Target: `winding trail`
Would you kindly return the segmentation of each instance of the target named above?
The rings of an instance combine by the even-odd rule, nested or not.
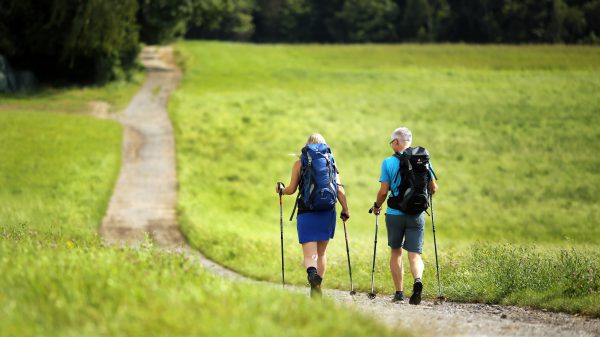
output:
[[[189,247],[178,228],[175,209],[177,188],[175,146],[173,131],[166,108],[169,96],[181,80],[181,72],[174,64],[171,48],[145,47],[141,55],[142,61],[148,71],[147,81],[118,120],[124,127],[122,168],[106,215],[103,219],[100,232],[106,242],[114,244],[140,245],[148,234],[158,245],[167,249],[179,247],[213,273],[234,281],[257,282],[225,268],[209,260],[197,251]],[[421,336],[600,336],[600,319],[595,319],[508,306],[477,304],[465,304],[449,302],[437,303],[425,300],[417,307],[407,303],[393,304],[388,297],[379,296],[374,300],[369,300],[366,295],[360,293],[352,298],[347,291],[324,289],[324,295],[344,305],[374,317],[391,327],[410,330]],[[307,287],[287,286],[288,290],[307,293]]]
[[[171,123],[166,108],[169,96],[181,80],[181,73],[173,63],[163,60],[171,55],[171,51],[166,48],[145,47],[140,57],[148,72],[148,76],[144,85],[125,110],[118,118],[124,129],[122,160],[122,168],[106,214],[101,224],[101,236],[110,243],[138,244],[145,240],[146,232],[160,246],[171,246],[184,243],[183,237],[178,230],[175,211],[177,183],[176,174],[175,142]]]

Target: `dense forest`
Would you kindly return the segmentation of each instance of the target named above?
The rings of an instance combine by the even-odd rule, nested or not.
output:
[[[461,42],[486,43],[600,43],[600,0],[291,0],[50,0],[46,1],[26,0],[0,0],[0,54],[6,57],[15,68],[30,69],[43,80],[63,79],[80,82],[100,82],[125,77],[133,66],[141,42],[151,44],[169,42],[179,37],[264,42],[316,42],[339,43],[384,42]]]

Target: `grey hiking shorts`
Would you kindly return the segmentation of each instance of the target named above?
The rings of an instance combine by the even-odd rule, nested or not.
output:
[[[386,214],[386,224],[388,236],[388,246],[393,249],[403,248],[409,252],[413,252],[421,254],[423,246],[425,218],[423,212],[419,215],[392,215]]]

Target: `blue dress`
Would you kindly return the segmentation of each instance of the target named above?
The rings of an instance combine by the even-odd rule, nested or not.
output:
[[[303,243],[328,240],[334,237],[336,222],[336,211],[334,207],[332,210],[322,211],[300,211],[297,217],[297,228],[299,243]]]

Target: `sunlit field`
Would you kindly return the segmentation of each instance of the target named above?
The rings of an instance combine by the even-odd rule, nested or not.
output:
[[[392,153],[387,143],[394,128],[407,125],[413,132],[413,144],[428,147],[439,179],[440,192],[433,198],[444,293],[451,299],[521,304],[598,315],[600,252],[598,165],[600,105],[597,94],[600,89],[600,48],[555,46],[375,45],[326,46],[310,45],[257,45],[185,41],[177,46],[186,69],[183,83],[170,102],[170,110],[176,129],[178,161],[180,222],[189,241],[212,259],[248,276],[280,282],[279,205],[274,182],[289,180],[292,165],[310,132],[321,132],[334,152],[348,196],[351,218],[348,225],[355,283],[362,290],[369,289],[375,218],[367,213],[377,191],[381,160]],[[287,220],[295,197],[287,196],[284,202],[284,226],[287,279],[300,285],[306,283],[295,226]],[[336,236],[329,246],[329,267],[324,287],[348,288],[348,277],[342,225],[339,221]],[[392,292],[384,217],[380,220],[376,278],[377,292]],[[437,296],[431,223],[428,217],[425,242],[425,295]],[[540,266],[538,273],[527,273],[524,266]]]
[[[389,336],[391,332],[359,314],[339,308],[329,301],[317,306],[305,296],[267,287],[233,283],[209,274],[195,262],[180,254],[168,254],[157,248],[149,241],[138,248],[104,247],[96,231],[107,207],[121,162],[121,127],[118,123],[73,114],[85,111],[89,100],[108,96],[112,86],[91,90],[73,90],[7,99],[22,100],[34,111],[27,111],[20,105],[12,110],[5,106],[0,109],[0,265],[0,336],[185,336],[198,335],[221,336],[307,336],[327,336],[334,335],[363,336],[370,334]],[[126,84],[122,89],[134,94],[138,85]],[[327,314],[328,320],[318,319]]]

